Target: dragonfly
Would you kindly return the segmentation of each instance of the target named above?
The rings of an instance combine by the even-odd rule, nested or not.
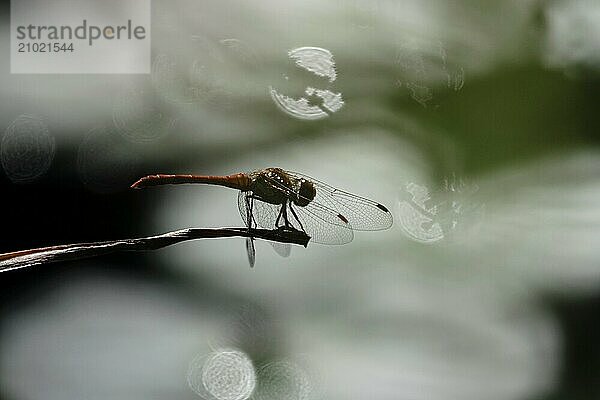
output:
[[[393,223],[393,217],[387,207],[377,202],[336,188],[304,174],[273,167],[252,172],[218,176],[209,175],[159,174],[145,176],[134,183],[131,187],[137,189],[154,186],[174,184],[205,184],[222,186],[238,190],[238,208],[245,225],[249,230],[259,228],[279,230],[283,233],[305,233],[314,243],[333,245],[347,244],[353,240],[355,231],[375,231],[389,229]],[[246,240],[246,248],[250,265],[254,267],[255,259],[254,237],[248,236]],[[290,244],[273,243],[275,249],[281,256],[289,256],[291,248]]]

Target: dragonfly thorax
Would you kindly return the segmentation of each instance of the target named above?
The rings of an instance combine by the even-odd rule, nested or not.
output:
[[[279,168],[268,168],[251,174],[251,183],[249,188],[258,199],[271,204],[285,204],[290,201],[296,205],[302,207],[306,206],[316,197],[316,190],[313,184],[308,180],[291,176],[283,170]]]

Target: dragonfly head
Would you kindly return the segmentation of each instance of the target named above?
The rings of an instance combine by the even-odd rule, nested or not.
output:
[[[312,182],[308,181],[304,179],[301,179],[299,188],[298,193],[298,197],[294,201],[295,204],[301,207],[305,207],[315,198],[316,194],[316,190]]]

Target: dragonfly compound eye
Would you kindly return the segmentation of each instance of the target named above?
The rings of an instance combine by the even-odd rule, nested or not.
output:
[[[315,198],[316,194],[316,190],[313,184],[306,180],[301,180],[300,186],[298,194],[299,194],[298,198],[295,202],[297,205],[302,207],[306,206]]]

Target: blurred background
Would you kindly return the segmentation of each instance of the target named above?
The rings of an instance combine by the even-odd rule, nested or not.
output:
[[[147,75],[11,75],[8,56],[0,60],[1,252],[68,243],[145,236],[187,227],[241,226],[234,190],[204,186],[169,186],[133,192],[127,187],[139,177],[151,173],[225,174],[276,166],[304,173],[386,205],[394,213],[394,227],[384,232],[358,232],[350,245],[294,247],[290,258],[280,258],[267,243],[257,242],[257,267],[249,269],[242,239],[203,240],[145,253],[128,253],[0,273],[0,397],[11,400],[130,399],[371,399],[587,399],[600,397],[600,163],[598,106],[600,98],[600,3],[594,0],[428,0],[228,1],[152,0],[152,73]],[[0,50],[9,54],[9,4],[2,4]]]

